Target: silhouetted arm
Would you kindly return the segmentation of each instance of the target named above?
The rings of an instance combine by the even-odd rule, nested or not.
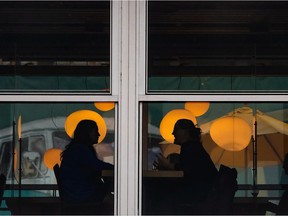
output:
[[[87,165],[91,167],[91,168],[96,170],[97,171],[106,170],[104,169],[109,170],[114,169],[114,166],[111,164],[105,162],[97,158],[97,156],[94,150],[94,149],[85,148],[83,155],[84,155],[83,160],[85,160]]]

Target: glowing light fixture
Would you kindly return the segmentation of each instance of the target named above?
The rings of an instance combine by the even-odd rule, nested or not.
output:
[[[192,120],[194,124],[197,124],[196,118],[195,117],[191,112],[184,109],[176,109],[167,113],[163,118],[160,124],[160,133],[163,138],[164,139],[168,142],[170,143],[174,143],[174,137],[172,134],[174,127],[175,123],[180,119],[188,119]]]
[[[104,111],[108,111],[114,109],[115,105],[115,103],[113,102],[94,102],[94,106],[99,110]]]
[[[50,148],[52,149],[48,149],[44,154],[43,161],[44,159],[44,164],[51,170],[53,170],[54,164],[55,166],[58,162],[59,166],[61,163],[61,159],[60,159],[61,157],[62,149],[54,148]]]
[[[73,138],[74,134],[74,131],[76,127],[81,120],[92,120],[96,122],[98,126],[98,129],[100,134],[99,141],[98,140],[99,144],[105,137],[107,132],[107,127],[105,121],[102,116],[97,113],[97,112],[89,110],[80,110],[72,113],[66,118],[65,125],[65,130],[69,137],[72,138]]]
[[[21,114],[18,118],[18,139],[21,139],[22,130],[21,121]]]
[[[209,108],[210,104],[209,102],[186,102],[185,105],[185,109],[191,112],[196,116],[200,116],[207,112]]]
[[[240,151],[247,147],[250,141],[252,133],[251,127],[249,125],[246,121],[238,117],[225,117],[217,120],[213,122],[210,128],[210,135],[213,141],[222,148],[229,151]]]
[[[18,169],[18,164],[19,166],[18,161],[18,156],[19,146],[17,145],[14,150],[14,171],[16,171],[17,173]],[[18,175],[17,178],[18,180]]]

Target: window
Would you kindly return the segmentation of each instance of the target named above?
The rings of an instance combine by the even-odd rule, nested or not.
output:
[[[287,87],[287,71],[283,62],[287,55],[286,49],[287,43],[285,25],[287,6],[287,2],[237,2],[231,1],[225,2],[185,1],[181,2],[173,1],[168,2],[154,1],[147,1],[147,65],[145,85],[145,92],[141,92],[139,101],[141,109],[139,115],[141,119],[141,164],[142,171],[140,176],[142,185],[141,204],[143,214],[191,214],[189,207],[179,201],[181,194],[177,193],[181,186],[184,173],[179,170],[155,170],[154,161],[158,158],[160,153],[171,162],[176,160],[181,148],[173,143],[174,139],[172,135],[173,127],[170,132],[172,138],[167,141],[160,132],[161,128],[160,123],[165,115],[173,110],[184,109],[186,102],[209,102],[210,106],[207,112],[200,116],[196,116],[197,123],[202,131],[201,138],[205,149],[219,171],[221,164],[237,169],[238,175],[237,180],[240,188],[235,195],[235,213],[243,214],[238,207],[238,201],[258,197],[260,202],[272,201],[277,203],[283,192],[281,185],[287,183],[282,167],[284,157],[287,152],[287,121],[286,117]],[[237,145],[233,140],[232,150],[225,146],[219,146],[219,142],[210,128],[215,127],[217,118],[220,123],[225,115],[238,115],[249,111],[249,126],[250,136],[242,136],[247,138],[245,148],[236,150]],[[152,138],[151,124],[154,128],[158,136],[158,140]],[[174,206],[179,204],[179,209],[169,208],[169,202]],[[235,135],[234,130],[229,133],[235,141]],[[220,142],[224,140],[226,135],[221,135]],[[232,123],[240,128],[240,123]],[[257,124],[254,126],[254,116]]]
[[[53,172],[50,166],[44,159],[47,152],[52,149],[57,149],[64,150],[66,145],[70,142],[70,138],[66,132],[64,125],[67,117],[73,113],[83,110],[99,114],[103,120],[105,125],[100,127],[99,131],[105,133],[100,143],[95,146],[95,152],[97,152],[99,158],[114,165],[115,133],[115,109],[103,111],[96,107],[93,102],[79,103],[53,103],[29,102],[27,103],[0,103],[1,118],[0,133],[0,153],[1,157],[0,170],[8,176],[7,180],[7,184],[19,184],[19,170],[21,161],[21,183],[24,187],[22,196],[34,196],[30,191],[25,190],[25,185],[48,185],[55,184],[56,180]],[[52,190],[41,190],[41,192],[35,190],[35,196],[53,196]],[[59,159],[54,155],[50,163],[56,162],[60,163],[60,155],[58,155]],[[18,132],[19,124],[21,129],[21,144]],[[15,149],[15,157],[13,162],[13,149]],[[21,115],[21,122],[12,119],[18,119]],[[15,172],[16,180],[12,177]],[[5,112],[12,114],[7,116]],[[12,143],[15,138],[16,142]],[[21,154],[20,151],[20,144],[21,146]]]
[[[263,197],[272,199],[276,197],[281,197],[282,193],[282,189],[274,190],[272,188],[278,185],[287,184],[287,179],[284,171],[282,167],[285,155],[288,151],[287,141],[288,135],[287,103],[271,102],[177,102],[144,102],[143,107],[142,176],[143,189],[142,200],[143,214],[167,214],[175,211],[169,208],[168,202],[175,199],[175,209],[177,209],[178,204],[183,206],[186,203],[180,203],[181,192],[180,193],[183,176],[182,170],[174,169],[156,168],[153,164],[161,154],[172,163],[178,163],[177,158],[180,153],[181,149],[180,145],[175,144],[172,133],[176,119],[186,118],[191,119],[201,128],[201,134],[202,144],[205,150],[219,171],[221,164],[236,169],[238,173],[237,180],[239,187],[235,195],[236,200],[245,197],[253,197],[253,188],[243,187],[246,185],[266,185],[268,189],[257,190],[257,197]],[[170,116],[170,121],[163,125],[164,119]],[[199,173],[194,173],[193,176],[196,180]],[[191,164],[192,167],[201,165]],[[167,132],[164,130],[170,130],[170,134]]]
[[[21,90],[28,91],[97,91],[103,93],[110,93],[110,1],[78,2],[57,1],[53,2],[11,2],[1,2],[0,6],[1,10],[1,24],[2,26],[0,34],[1,40],[0,63],[1,73],[0,90],[5,91]]]
[[[287,91],[287,50],[286,24],[285,23],[288,6],[287,2],[265,2],[261,1],[253,2],[228,1],[222,2],[184,1],[180,3],[176,1],[163,2],[159,1],[148,1],[148,41],[148,93],[163,92],[233,92]]]
[[[107,132],[105,139],[96,149],[98,155],[106,161],[116,164],[115,213],[121,215],[134,215],[143,213],[164,214],[165,208],[154,209],[156,203],[149,202],[149,196],[153,199],[167,193],[157,193],[153,188],[159,179],[167,187],[182,174],[176,171],[165,173],[175,177],[164,178],[158,176],[163,172],[154,170],[153,163],[156,154],[162,151],[163,139],[159,131],[160,121],[167,112],[176,108],[183,108],[185,101],[210,101],[210,110],[199,119],[199,125],[207,123],[247,104],[254,110],[258,109],[281,121],[286,123],[287,81],[286,67],[287,49],[286,21],[287,2],[236,2],[174,1],[170,2],[152,1],[94,1],[87,2],[0,2],[2,24],[0,48],[0,66],[2,70],[0,82],[0,109],[2,118],[0,122],[1,136],[8,135],[0,141],[0,155],[9,151],[13,133],[13,123],[21,113],[23,126],[32,122],[38,126],[30,128],[32,133],[26,136],[34,139],[33,144],[44,143],[46,148],[50,147],[64,149],[70,139],[66,135],[63,128],[65,117],[74,111],[81,109],[95,110],[94,101],[111,101],[116,103],[116,110],[109,112],[98,112],[113,125]],[[258,185],[265,183],[264,188],[260,189],[258,196],[264,198],[280,195],[282,170],[279,163],[259,156],[257,166]],[[241,187],[237,194],[238,198],[251,197],[254,173],[250,165],[242,169],[236,162],[237,153],[233,152],[231,157],[233,166],[237,166]],[[281,158],[286,150],[286,145],[275,146]],[[23,129],[23,141],[29,153],[31,140],[25,138]],[[44,179],[39,176],[25,179],[26,183],[38,179],[37,184]],[[213,152],[208,152],[219,169],[219,166]],[[279,135],[278,140],[286,142],[285,136]],[[9,168],[3,167],[1,162],[0,169],[9,172]],[[262,169],[263,161],[271,164]],[[54,180],[46,178],[46,184]],[[33,21],[31,17],[39,17]]]
[[[70,138],[69,137],[66,133],[65,131],[55,131],[52,133],[53,141],[53,147],[55,148],[59,148],[63,150],[64,150],[66,145],[70,142]]]

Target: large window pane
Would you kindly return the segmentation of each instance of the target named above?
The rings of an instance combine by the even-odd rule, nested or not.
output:
[[[18,186],[20,185],[20,174],[21,176],[21,187],[22,185],[21,197],[50,197],[55,196],[56,180],[51,165],[57,162],[57,155],[49,156],[45,156],[49,150],[53,149],[61,152],[71,140],[65,127],[65,123],[68,116],[78,111],[88,112],[93,114],[98,113],[105,124],[103,127],[97,119],[101,142],[93,146],[99,159],[114,165],[115,129],[115,112],[114,103],[104,103],[104,105],[110,104],[106,110],[97,103],[37,103],[0,103],[1,116],[0,129],[0,172],[7,176],[6,184],[9,186],[5,191],[4,196],[4,201],[7,197],[16,202],[19,194]],[[113,182],[114,177],[113,172],[105,172],[102,177],[110,182],[110,192],[114,193]],[[91,116],[81,115],[78,119],[90,119]],[[13,161],[13,151],[15,156]],[[80,159],[84,155],[79,155]],[[48,157],[48,163],[45,157]]]
[[[177,159],[181,151],[181,146],[175,144],[174,139],[173,130],[176,119],[188,118],[191,114],[201,129],[202,144],[219,172],[221,164],[237,170],[237,175],[238,189],[235,194],[234,205],[235,214],[241,214],[241,210],[238,204],[242,198],[251,198],[256,195],[266,201],[280,198],[283,192],[280,185],[287,184],[288,177],[282,168],[284,157],[288,152],[288,148],[287,144],[288,134],[287,103],[262,103],[204,102],[199,108],[199,103],[193,102],[186,103],[180,102],[150,102],[143,104],[143,156],[142,160],[143,190],[143,213],[148,214],[163,214],[178,213],[193,214],[193,200],[183,204],[179,201],[181,194],[177,193],[181,186],[185,177],[182,169],[163,168],[157,168],[154,163],[161,154],[172,163],[177,164]],[[163,118],[168,116],[173,113],[170,126],[167,122],[163,128]],[[170,130],[171,140],[165,133],[164,129]],[[169,207],[174,200],[176,205],[175,209]],[[176,114],[181,117],[176,117],[175,110],[182,112]],[[200,173],[194,173],[195,179]],[[243,133],[246,129],[249,133]],[[187,117],[187,112],[191,113]]]
[[[0,74],[1,78],[0,85],[0,90],[79,90],[110,92],[110,1],[105,1],[83,2],[67,1],[37,2],[10,2],[1,2],[0,5],[1,12],[0,17],[0,23],[1,27],[0,34]]]
[[[171,91],[254,91],[272,90],[279,91],[287,90],[287,43],[287,16],[288,2],[262,1],[251,2],[231,1],[184,1],[180,3],[176,1],[163,2],[159,1],[148,1],[148,92]]]

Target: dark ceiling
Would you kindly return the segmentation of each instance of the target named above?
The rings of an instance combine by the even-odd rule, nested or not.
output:
[[[150,76],[163,76],[188,75],[194,74],[207,75],[237,74],[242,75],[287,75],[288,68],[288,2],[282,1],[257,1],[253,2],[247,1],[182,1],[149,1],[148,6],[148,63]],[[18,2],[12,1],[10,2],[0,2],[0,46],[1,74],[8,74],[16,69],[10,65],[6,66],[3,62],[18,65],[18,73],[32,74],[36,73],[49,74],[54,67],[53,62],[83,62],[98,67],[97,74],[104,75],[109,73],[110,49],[110,1],[84,1]],[[95,74],[93,67],[78,67],[77,73]],[[66,74],[73,73],[65,64],[57,67],[61,73]],[[35,66],[35,67],[20,67],[22,62],[29,62],[25,66]],[[32,63],[37,61],[37,67]]]

